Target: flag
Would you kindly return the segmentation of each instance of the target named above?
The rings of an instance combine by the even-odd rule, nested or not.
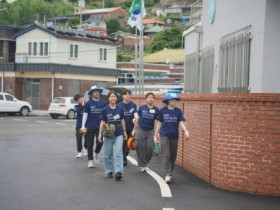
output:
[[[141,12],[143,17],[147,16],[146,15],[145,7],[144,5],[144,1],[142,0],[134,0],[129,10],[129,18],[127,23],[132,27],[136,26],[137,27],[139,31],[143,30],[143,24],[141,18]]]

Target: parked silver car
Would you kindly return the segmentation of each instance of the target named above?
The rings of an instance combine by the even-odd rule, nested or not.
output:
[[[56,97],[50,104],[48,111],[49,115],[54,119],[56,119],[60,116],[65,116],[68,118],[66,119],[71,119],[75,118],[76,114],[74,108],[74,107],[77,103],[78,102],[74,101],[73,97]]]
[[[4,92],[0,92],[0,113],[6,113],[9,115],[14,115],[17,113],[18,113],[23,116],[27,116],[32,111],[32,107],[29,102],[19,100],[13,96],[9,94]]]

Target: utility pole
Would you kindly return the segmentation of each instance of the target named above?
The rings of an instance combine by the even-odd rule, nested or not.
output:
[[[85,0],[79,0],[79,5],[80,19],[80,29],[82,25],[82,10],[85,6]]]

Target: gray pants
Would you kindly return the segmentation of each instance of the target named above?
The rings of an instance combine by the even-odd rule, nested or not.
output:
[[[146,167],[150,160],[152,159],[153,151],[155,147],[153,138],[154,136],[154,130],[145,130],[140,127],[138,127],[136,134],[136,150],[138,165],[140,167]]]
[[[178,144],[178,139],[173,139],[166,137],[160,137],[160,142],[162,158],[162,169],[164,176],[169,175],[171,175],[172,172],[174,167],[177,156]]]

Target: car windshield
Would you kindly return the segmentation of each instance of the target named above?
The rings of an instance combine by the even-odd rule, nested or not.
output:
[[[55,98],[52,103],[65,103],[65,99],[63,98]]]

